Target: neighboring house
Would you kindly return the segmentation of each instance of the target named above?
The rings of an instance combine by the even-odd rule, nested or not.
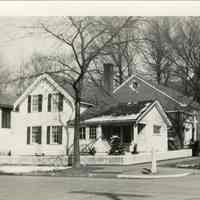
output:
[[[113,96],[121,102],[127,102],[132,101],[134,102],[146,100],[156,100],[160,102],[168,116],[171,120],[173,124],[171,131],[171,136],[178,135],[182,138],[183,145],[189,145],[190,142],[195,140],[199,138],[198,132],[200,132],[198,126],[200,124],[196,123],[200,120],[199,115],[200,105],[196,102],[195,102],[190,98],[185,96],[181,93],[170,88],[165,86],[156,84],[155,82],[150,79],[145,78],[140,75],[135,73],[122,84],[113,91]],[[181,126],[181,121],[183,121],[184,126]],[[180,126],[177,125],[180,123]]]
[[[114,135],[119,136],[121,140],[121,144],[125,147],[127,151],[133,151],[133,146],[137,144],[137,152],[151,152],[152,148],[154,147],[156,151],[162,152],[166,152],[168,149],[167,140],[167,129],[171,126],[171,122],[169,120],[162,107],[158,101],[141,101],[137,103],[125,103],[112,106],[110,108],[95,114],[92,118],[84,120],[82,124],[84,128],[90,127],[96,128],[97,132],[96,131],[95,140],[101,138],[105,141],[110,141],[110,138]],[[85,137],[81,139],[86,139],[88,136],[84,136]],[[91,132],[88,133],[91,134]]]
[[[12,131],[11,116],[12,118],[11,114],[13,107],[14,98],[7,94],[0,94],[0,155],[7,155],[8,153],[11,149],[13,145],[12,141],[13,141],[12,137],[13,137]]]
[[[176,114],[183,113],[189,114],[186,121],[188,122],[187,131],[190,132],[184,140],[189,142],[191,138],[196,139],[197,128],[196,127],[197,121],[194,114],[190,112],[191,108],[195,110],[198,105],[183,96],[178,99],[172,95],[176,95],[180,93],[170,93],[172,90],[165,91],[161,88],[156,87],[150,82],[145,80],[138,75],[133,75],[117,88],[113,92],[113,67],[111,64],[104,65],[104,83],[100,88],[98,85],[94,86],[87,85],[82,91],[81,108],[80,148],[82,152],[89,147],[98,143],[99,139],[103,139],[109,142],[111,135],[119,135],[122,144],[132,151],[134,145],[137,144],[139,152],[149,152],[153,145],[159,151],[168,151],[167,136],[167,131],[171,123],[167,114],[180,116]],[[11,134],[5,134],[7,138],[2,138],[1,142],[13,155],[65,155],[72,152],[73,148],[74,128],[73,124],[74,116],[74,92],[72,86],[66,78],[67,77],[45,73],[36,79],[23,93],[14,103],[10,103],[9,114],[13,106],[11,121]],[[9,142],[4,144],[3,140]],[[3,119],[6,119],[6,115],[4,115]],[[5,106],[1,109],[7,109]],[[2,131],[2,137],[5,131]]]

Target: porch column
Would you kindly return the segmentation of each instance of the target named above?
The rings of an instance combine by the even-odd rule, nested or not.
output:
[[[133,131],[134,141],[133,139],[134,143],[137,143],[138,132],[138,128],[137,124],[134,124],[133,127]]]
[[[89,138],[89,127],[86,127],[85,130],[86,141],[88,144]]]
[[[96,130],[97,138],[98,139],[102,139],[102,129],[101,125],[98,125]]]
[[[129,148],[130,152],[133,152],[134,150],[135,143],[136,145],[137,143],[138,129],[138,128],[137,124],[134,124],[133,126],[132,139],[131,144]]]
[[[193,122],[194,130],[193,134],[194,138],[194,141],[200,138],[197,138],[197,126],[198,120],[197,122],[196,112],[194,115]]]
[[[107,142],[108,141],[102,140],[103,133],[102,135],[102,128],[100,124],[99,126],[97,126],[96,130],[97,142],[96,140],[94,147],[95,145],[96,155],[107,155],[108,149],[109,151],[109,146]]]

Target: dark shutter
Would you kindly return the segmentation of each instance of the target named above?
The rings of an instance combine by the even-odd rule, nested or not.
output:
[[[42,143],[42,131],[41,127],[38,127],[39,131],[38,132],[37,139],[37,143],[40,144]]]
[[[27,127],[27,144],[30,144],[30,127]]]
[[[59,130],[58,139],[58,143],[61,144],[62,144],[62,134],[63,136],[62,131],[63,127],[61,126],[59,126]]]
[[[38,111],[41,112],[42,112],[42,98],[43,96],[42,95],[38,95]]]
[[[48,94],[48,110],[47,108],[48,112],[51,112],[51,102],[52,94]]]
[[[63,96],[60,92],[59,95],[59,100],[58,109],[59,111],[63,111]]]
[[[28,107],[27,109],[29,114],[31,111],[31,96],[29,94],[28,99],[28,106],[27,104]]]
[[[50,144],[50,126],[47,126],[47,144]]]

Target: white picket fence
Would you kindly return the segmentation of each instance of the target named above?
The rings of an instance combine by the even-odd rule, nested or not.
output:
[[[86,165],[124,165],[137,164],[142,163],[151,162],[152,157],[151,153],[140,153],[138,154],[134,154],[126,155],[120,156],[122,155],[117,156],[105,155],[85,156],[81,156],[81,164]],[[163,152],[157,152],[156,155],[156,159],[159,160],[165,160],[179,158],[187,157],[191,157],[192,155],[192,150],[190,149],[182,149],[184,150],[179,150]]]
[[[68,164],[68,156],[62,156],[64,155],[56,156],[34,156],[24,155],[16,156],[18,155],[6,156],[2,155],[1,157],[0,155],[0,165],[34,165],[51,166],[67,166]]]
[[[151,153],[141,153],[137,154],[133,154],[120,156],[102,155],[98,155],[92,156],[91,155],[81,156],[81,164],[86,165],[126,165],[142,163],[151,162]],[[68,156],[61,155],[59,156],[17,156],[13,155],[11,156],[1,155],[0,158],[0,165],[38,165],[59,166],[67,166],[69,162]],[[181,150],[172,151],[164,152],[157,152],[156,155],[157,160],[163,160],[179,158],[188,157],[192,156],[192,150],[190,149],[185,149]]]

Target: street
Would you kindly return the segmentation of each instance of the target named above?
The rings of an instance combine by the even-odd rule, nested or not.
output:
[[[108,179],[86,178],[53,177],[42,177],[20,176],[0,176],[0,200],[81,200],[85,199],[96,200],[127,200],[131,199],[138,200],[167,200],[171,199],[176,200],[199,200],[200,196],[199,184],[200,182],[200,175],[191,175],[193,176],[182,177],[184,178],[162,179],[151,180],[127,179]]]

